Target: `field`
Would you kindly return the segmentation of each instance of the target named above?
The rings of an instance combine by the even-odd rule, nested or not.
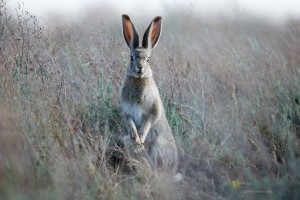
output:
[[[180,160],[178,170],[183,176],[183,180],[176,183],[167,179],[154,178],[146,166],[137,162],[137,172],[133,174],[123,172],[111,162],[111,148],[115,146],[117,137],[127,135],[121,117],[119,102],[119,91],[129,59],[129,50],[123,39],[121,29],[121,15],[107,19],[99,14],[99,18],[86,17],[75,22],[47,25],[21,7],[17,8],[17,15],[13,15],[3,0],[0,1],[0,199],[179,199],[278,199],[296,200],[300,198],[300,21],[293,18],[278,24],[243,15],[236,18],[228,17],[208,19],[198,16],[193,13],[176,10],[165,13],[161,38],[151,58],[152,68],[179,151]],[[141,34],[151,20],[134,16],[133,20]]]

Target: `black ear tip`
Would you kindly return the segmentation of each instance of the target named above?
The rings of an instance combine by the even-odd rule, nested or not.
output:
[[[163,20],[162,19],[162,17],[160,16],[156,16],[158,17],[155,17],[153,21],[156,22]]]
[[[122,19],[130,20],[129,16],[127,14],[123,14],[122,17]]]

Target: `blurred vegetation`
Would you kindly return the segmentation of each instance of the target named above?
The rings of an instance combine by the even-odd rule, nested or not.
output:
[[[58,24],[54,27],[42,26],[38,18],[23,10],[22,5],[17,8],[17,15],[13,15],[3,0],[1,0],[0,7],[0,186],[0,199],[273,199],[300,199],[300,57],[300,21],[291,19],[280,25],[274,25],[244,16],[236,19],[227,18],[215,20],[204,19],[189,13],[180,11],[182,19],[173,21],[179,11],[170,11],[165,15],[162,37],[151,59],[154,75],[161,93],[169,122],[172,128],[180,154],[179,172],[183,174],[183,181],[176,183],[165,178],[152,176],[145,166],[138,166],[136,174],[123,173],[110,162],[113,156],[110,152],[117,137],[127,134],[122,124],[118,99],[119,88],[125,73],[126,65],[129,59],[127,47],[123,40],[119,21],[107,21],[99,15],[99,20],[87,18],[72,24]],[[139,19],[133,19],[137,24],[150,23]]]

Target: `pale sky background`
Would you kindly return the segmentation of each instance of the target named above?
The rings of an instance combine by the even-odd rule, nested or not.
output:
[[[285,19],[289,17],[300,17],[300,0],[152,0],[148,1],[140,0],[7,0],[8,6],[12,9],[17,8],[17,2],[24,2],[24,9],[38,16],[46,18],[51,14],[56,13],[60,15],[72,17],[75,16],[89,8],[100,8],[104,6],[109,6],[115,9],[116,14],[126,13],[130,15],[137,13],[140,14],[162,15],[167,10],[176,8],[193,10],[197,13],[202,16],[225,14],[231,15],[233,13],[252,15],[276,21]],[[106,9],[105,11],[109,13]]]

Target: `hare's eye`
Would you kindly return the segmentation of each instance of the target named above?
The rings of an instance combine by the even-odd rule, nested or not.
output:
[[[147,63],[151,62],[150,61],[150,58],[147,58]]]
[[[133,56],[130,56],[130,61],[133,62]]]

